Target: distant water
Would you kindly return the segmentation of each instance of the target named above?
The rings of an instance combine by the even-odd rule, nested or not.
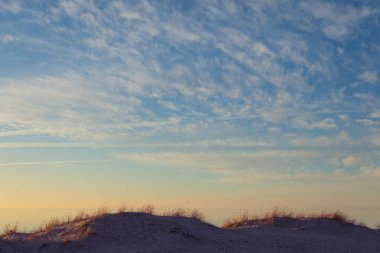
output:
[[[74,217],[79,211],[84,210],[89,213],[93,213],[96,209],[61,209],[0,209],[0,233],[6,224],[13,225],[17,223],[19,231],[29,231],[48,221],[53,217],[60,218],[65,218],[69,215]],[[273,210],[235,209],[200,209],[200,211],[204,213],[208,222],[220,226],[225,219],[238,215],[245,211],[247,211],[249,215],[262,214]],[[374,227],[380,226],[380,210],[375,209],[373,210],[342,210],[351,218],[355,218],[358,222],[364,222],[367,226]],[[318,211],[312,210],[307,210],[302,213],[318,213]],[[158,212],[163,211],[158,208]]]

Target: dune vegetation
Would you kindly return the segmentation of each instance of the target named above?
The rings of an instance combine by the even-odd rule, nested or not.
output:
[[[27,232],[20,232],[18,224],[5,226],[3,232],[0,236],[0,253],[52,253],[56,252],[69,253],[73,252],[94,253],[146,252],[165,253],[188,252],[226,253],[237,252],[241,253],[258,252],[280,252],[284,253],[307,252],[313,253],[328,252],[378,253],[380,248],[380,230],[369,228],[359,224],[341,211],[329,212],[324,212],[316,214],[303,214],[277,209],[264,214],[250,215],[246,211],[233,218],[228,218],[220,228],[206,222],[204,215],[198,210],[191,210],[182,208],[160,211],[150,204],[137,208],[130,208],[123,204],[119,208],[113,209],[103,206],[92,212],[79,211],[76,215],[59,218],[52,218],[31,231]]]
[[[157,210],[153,205],[149,204],[137,208],[129,207],[123,204],[113,211],[105,205],[100,207],[94,212],[90,213],[80,209],[74,216],[68,215],[63,218],[52,217],[46,222],[41,224],[28,233],[30,239],[37,237],[41,234],[47,233],[59,227],[73,223],[82,222],[82,226],[84,227],[93,220],[112,213],[142,213],[160,216],[175,217],[185,217],[206,223],[207,220],[202,212],[196,209],[189,210],[181,208],[166,210],[159,212]],[[235,228],[246,225],[249,223],[273,223],[277,219],[281,218],[302,219],[331,219],[339,222],[343,224],[347,223],[365,225],[362,223],[358,223],[356,220],[349,217],[343,212],[339,210],[334,212],[322,212],[317,214],[313,213],[307,214],[292,212],[275,208],[272,212],[268,212],[260,215],[249,215],[247,211],[242,212],[241,214],[231,218],[227,218],[222,224],[221,228],[226,229]],[[21,232],[26,233],[26,231],[20,231],[19,224],[6,224],[0,236],[1,237],[5,238],[15,233]],[[90,231],[85,230],[83,234],[90,234]]]
[[[29,239],[32,239],[43,233],[47,233],[55,229],[60,226],[64,226],[73,223],[82,222],[82,226],[84,227],[93,220],[104,216],[109,214],[116,213],[142,213],[161,216],[176,217],[185,217],[204,222],[206,222],[204,214],[200,211],[196,209],[191,210],[180,208],[169,210],[162,211],[161,213],[157,212],[155,207],[153,205],[149,204],[136,208],[130,207],[129,208],[124,204],[122,204],[114,211],[110,208],[106,206],[100,206],[96,211],[91,213],[84,210],[79,210],[74,216],[68,215],[63,218],[51,217],[48,221],[41,224],[36,228],[31,230],[29,234]],[[13,224],[6,224],[3,229],[2,233],[0,233],[0,237],[5,238],[13,234],[21,232],[26,233],[26,231],[21,231],[18,223]],[[85,231],[86,234],[90,234],[90,231]]]
[[[294,219],[331,219],[343,224],[347,223],[364,225],[363,223],[359,223],[354,219],[350,218],[343,212],[339,210],[332,212],[311,213],[310,214],[296,213],[279,209],[275,209],[271,212],[269,212],[262,215],[249,215],[245,212],[235,217],[226,219],[223,224],[221,228],[234,228],[245,225],[249,223],[259,223],[257,222],[266,223],[273,223],[277,219],[285,218]]]

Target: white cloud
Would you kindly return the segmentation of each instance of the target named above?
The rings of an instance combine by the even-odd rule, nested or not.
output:
[[[370,142],[377,146],[380,146],[380,135],[373,135],[369,137],[369,142]]]
[[[39,132],[38,131],[30,130],[21,130],[5,131],[1,131],[0,129],[0,137],[18,136],[35,135],[39,134]]]
[[[355,121],[355,122],[362,125],[369,126],[376,125],[377,123],[378,122],[368,119],[358,119],[356,120]]]
[[[354,93],[354,97],[359,98],[357,99],[368,100],[372,100],[373,98],[372,94],[366,93]]]
[[[287,136],[287,141],[291,144],[296,146],[300,146],[304,148],[308,147],[312,147],[316,148],[321,147],[341,147],[354,144],[348,133],[344,131],[342,131],[338,134],[333,136],[327,136],[321,135],[313,137],[309,137],[294,135]]]
[[[351,154],[347,156],[343,159],[342,158],[342,163],[346,166],[352,166],[356,165],[360,162],[360,158],[357,157]]]
[[[276,127],[270,127],[268,130],[269,133],[273,135],[275,135],[281,133],[281,129]]]
[[[116,145],[102,145],[98,143],[92,143],[70,142],[0,142],[0,149],[8,149],[29,148],[76,148],[74,147],[83,148],[103,148],[108,146],[113,147],[118,146]]]
[[[373,118],[380,118],[380,112],[374,112],[370,114],[370,117]]]
[[[19,37],[18,39],[16,36],[8,34],[3,34],[1,35],[0,36],[0,41],[3,43],[8,43],[12,42],[19,41]]]
[[[323,28],[323,32],[329,37],[334,38],[341,38],[345,36],[348,32],[348,31],[347,27],[338,25],[329,25]]]
[[[191,20],[180,12],[173,10],[173,18],[163,19],[160,13],[148,2],[135,5],[125,3],[121,1],[116,1],[108,8],[102,9],[93,4],[82,1],[61,1],[59,7],[61,12],[65,13],[81,24],[80,28],[74,31],[64,31],[68,33],[85,33],[84,38],[78,38],[70,48],[85,44],[90,47],[91,53],[87,54],[85,49],[62,53],[62,59],[75,53],[75,58],[86,58],[100,62],[115,62],[115,59],[121,59],[124,65],[114,66],[112,71],[103,74],[113,77],[104,81],[108,83],[113,82],[117,89],[121,89],[134,96],[142,96],[147,94],[158,97],[169,95],[177,91],[184,96],[193,96],[201,102],[206,114],[208,109],[212,109],[215,113],[224,118],[234,115],[239,117],[252,116],[253,106],[247,103],[241,106],[225,105],[223,101],[232,99],[237,100],[242,98],[247,101],[251,100],[252,95],[257,102],[255,106],[259,114],[266,120],[273,122],[279,122],[289,113],[288,108],[296,102],[301,104],[303,95],[308,91],[300,71],[291,74],[285,73],[276,57],[277,53],[268,43],[251,37],[243,30],[229,27],[215,30],[212,34],[199,20]],[[248,80],[246,71],[236,64],[230,64],[231,67],[224,77],[225,85],[220,85],[218,81],[208,75],[210,67],[216,65],[210,59],[202,58],[203,63],[197,62],[191,62],[186,66],[187,70],[178,72],[177,65],[173,65],[172,71],[163,68],[158,60],[159,52],[168,50],[167,45],[160,43],[154,43],[160,50],[146,51],[152,41],[152,36],[157,36],[172,46],[181,50],[186,50],[183,43],[197,42],[199,48],[206,47],[212,48],[217,46],[219,34],[228,39],[222,46],[227,54],[249,67],[249,71],[257,72],[257,83],[260,84],[268,80],[279,88],[275,91],[277,98],[272,101],[268,101],[273,94],[265,94],[266,87],[256,87],[254,94],[242,94],[242,90],[248,90],[244,83]],[[296,63],[315,68],[310,61],[301,55],[307,50],[307,44],[298,38],[285,41],[281,44],[281,51],[287,54],[282,57],[287,57]],[[173,105],[173,103],[161,99],[161,105]],[[220,98],[212,103],[206,101],[220,95]],[[219,62],[216,66],[224,66],[224,62]],[[174,56],[181,59],[183,51],[178,55]],[[53,41],[57,33],[48,39]],[[166,54],[165,58],[170,58],[172,54]],[[181,108],[188,108],[186,104],[182,104]],[[149,16],[143,9],[149,9]],[[71,62],[72,57],[68,57],[66,61]],[[292,46],[296,41],[298,46]],[[287,91],[287,86],[292,92]],[[126,13],[126,19],[122,17]]]
[[[337,116],[344,122],[348,122],[350,120],[350,116],[346,114],[341,114]]]
[[[263,151],[255,153],[245,152],[155,152],[133,153],[118,153],[113,155],[118,158],[150,165],[152,164],[156,165],[167,166],[179,169],[189,169],[210,172],[215,172],[225,174],[230,174],[235,172],[233,171],[250,170],[256,171],[255,170],[285,171],[294,170],[293,165],[295,160],[300,161],[309,161],[320,156],[319,152],[311,151]]]
[[[376,13],[377,11],[365,6],[357,7],[352,5],[335,3],[330,3],[319,1],[313,1],[311,2],[300,2],[300,7],[310,13],[316,18],[322,20],[322,31],[329,37],[335,39],[340,39],[346,36],[355,25],[362,20]],[[321,21],[318,21],[318,25],[320,27]]]
[[[46,165],[58,165],[67,164],[94,163],[105,162],[116,161],[114,160],[78,160],[76,161],[48,161],[28,162],[24,162],[4,163],[0,163],[0,168],[3,167],[7,168],[8,167],[14,167],[27,166]]]
[[[135,20],[142,19],[141,15],[140,14],[140,13],[133,11],[129,11],[131,10],[124,9],[120,14],[121,17],[124,18],[128,19],[129,20]]]
[[[110,139],[126,141],[130,136],[134,141],[155,136],[159,138],[174,138],[169,134],[196,140],[192,143],[185,142],[181,144],[165,142],[166,147],[190,146],[213,147],[278,147],[283,137],[287,141],[288,132],[300,132],[300,127],[310,132],[327,129],[336,135],[296,136],[289,143],[298,147],[305,145],[309,148],[314,144],[320,147],[332,146],[336,143],[351,143],[340,135],[334,114],[341,113],[337,111],[326,117],[321,114],[327,108],[350,108],[349,101],[351,95],[349,89],[331,87],[333,96],[325,98],[316,91],[318,83],[314,84],[313,75],[324,73],[320,77],[327,82],[334,78],[335,72],[330,67],[330,43],[312,44],[307,37],[295,33],[293,29],[277,31],[272,22],[280,22],[285,19],[309,21],[302,15],[294,17],[277,13],[276,20],[271,17],[282,3],[272,1],[257,1],[230,8],[227,3],[221,4],[204,3],[185,14],[175,8],[170,8],[170,15],[160,9],[166,5],[155,6],[153,2],[144,1],[134,4],[123,1],[114,1],[104,8],[93,1],[60,1],[56,8],[50,8],[48,14],[43,10],[33,10],[33,19],[44,19],[44,32],[49,36],[39,39],[44,43],[29,45],[34,37],[21,30],[16,34],[1,35],[0,40],[5,43],[17,42],[30,47],[32,51],[41,52],[52,57],[44,63],[59,62],[55,67],[64,73],[73,68],[79,73],[57,76],[32,76],[25,78],[1,79],[2,91],[0,95],[0,125],[5,125],[15,130],[2,135],[35,133],[77,140],[91,140],[105,142]],[[354,25],[371,14],[371,10],[331,4],[305,2],[300,5],[315,17],[323,20],[321,28],[328,36],[348,36]],[[68,15],[75,25],[69,29],[59,22],[63,15]],[[356,93],[359,98],[373,98],[370,93]],[[240,134],[253,135],[250,139],[239,138]],[[349,115],[339,117],[344,123],[348,121]],[[271,140],[273,134],[277,134],[278,142]],[[201,133],[210,133],[211,137],[204,137]],[[256,15],[246,15],[249,10]],[[202,143],[195,141],[204,138]]]
[[[327,173],[306,171],[301,170],[295,173],[274,173],[270,171],[262,170],[264,171],[244,171],[236,173],[233,175],[224,175],[220,177],[208,180],[206,182],[213,183],[222,183],[245,184],[263,182],[282,182],[301,183],[305,184],[312,183],[317,183],[334,182],[341,181],[352,180],[353,177],[342,173],[340,171],[336,171]]]
[[[326,136],[319,136],[317,137],[312,138],[308,137],[290,137],[290,143],[297,146],[307,146],[311,145],[318,146],[330,146],[334,144],[330,138]]]
[[[61,0],[60,3],[61,7],[67,15],[74,17],[77,17],[79,12],[80,7],[78,3],[80,2],[78,1],[73,1],[65,0]]]
[[[261,42],[257,42],[252,45],[252,50],[258,55],[265,55],[265,54],[270,56],[273,57],[274,55],[274,53],[265,45]]]
[[[166,24],[162,27],[165,32],[169,34],[169,38],[174,41],[177,40],[189,42],[196,42],[200,40],[201,39],[199,35],[197,33],[193,32],[192,32],[187,29],[181,24],[169,23],[171,24]]]
[[[354,6],[346,5],[344,6],[339,4],[333,3],[327,3],[320,1],[315,1],[313,2],[301,2],[300,4],[302,8],[308,11],[313,15],[318,18],[326,19],[330,21],[333,21],[340,24],[347,24],[358,20],[366,17],[374,13],[373,11],[365,7],[354,8]]]
[[[163,105],[166,108],[174,111],[178,111],[179,109],[179,107],[173,103],[169,101],[159,101],[159,104]]]
[[[22,10],[21,3],[19,0],[4,0],[0,1],[0,13],[3,12],[18,13]]]
[[[378,81],[378,75],[377,71],[365,71],[361,73],[358,77],[363,81],[374,84]]]
[[[314,121],[308,120],[302,117],[297,117],[294,119],[294,123],[297,128],[312,129],[332,129],[337,128],[335,120],[330,118],[323,119],[318,121]]]
[[[75,0],[63,1],[48,10],[32,10],[30,20],[21,19],[31,27],[37,24],[44,29],[41,37],[15,26],[14,33],[0,34],[0,42],[50,56],[43,63],[53,69],[52,73],[70,73],[53,76],[32,74],[28,77],[0,78],[0,127],[7,126],[0,133],[1,141],[23,136],[32,142],[0,142],[0,149],[23,148],[93,148],[115,153],[115,157],[154,167],[165,166],[176,169],[194,170],[215,173],[212,181],[237,183],[302,181],[307,182],[356,179],[358,175],[350,175],[350,170],[368,163],[373,166],[358,172],[367,175],[378,175],[376,155],[370,154],[368,159],[354,152],[358,148],[370,149],[380,145],[380,138],[372,128],[367,133],[360,124],[372,124],[378,116],[373,85],[353,87],[338,76],[344,76],[339,68],[359,74],[356,64],[349,61],[356,59],[346,47],[351,41],[339,45],[340,56],[334,54],[335,42],[316,38],[322,35],[335,39],[350,38],[358,24],[374,12],[366,7],[320,2],[299,2],[304,12],[279,13],[281,6],[290,2],[260,0],[242,3],[200,1],[192,6],[186,13],[164,3],[141,1],[134,3],[126,1],[103,2]],[[360,61],[360,70],[369,69],[356,77],[370,83],[378,82],[378,72],[373,70],[377,62]],[[47,135],[64,139],[58,143],[43,142]],[[68,19],[73,26],[63,27],[61,21]],[[28,135],[45,135],[36,141]],[[39,73],[49,73],[50,69],[41,68]],[[352,102],[352,96],[363,100]],[[298,34],[299,28],[307,31]],[[370,117],[363,119],[371,111]]]
[[[127,118],[129,113],[133,112],[135,108],[139,105],[139,101],[134,98],[124,98],[117,94],[109,93],[98,84],[90,82],[79,76],[70,74],[59,78],[57,77],[43,77],[20,80],[4,79],[0,80],[3,84],[2,91],[0,95],[0,105],[2,109],[0,112],[0,125],[11,126],[17,129],[25,131],[29,133],[33,132],[41,134],[71,138],[76,139],[103,139],[118,133],[112,133],[112,124],[116,123],[121,115]],[[110,128],[104,128],[108,122]]]
[[[380,177],[380,167],[374,167],[376,168],[370,167],[363,167],[362,169],[361,167],[361,172],[363,176],[373,178],[373,177],[377,178],[375,177]]]

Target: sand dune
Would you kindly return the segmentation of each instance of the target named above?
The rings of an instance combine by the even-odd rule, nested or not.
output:
[[[154,252],[158,253],[177,252],[264,252],[282,252],[286,253],[313,252],[346,252],[380,253],[380,231],[357,225],[339,222],[332,219],[309,219],[277,218],[271,222],[248,222],[234,229],[224,229],[186,217],[170,217],[158,216],[142,213],[123,213],[119,214],[109,214],[96,218],[91,218],[62,225],[36,233],[11,233],[0,239],[0,252],[4,253],[65,252],[80,252],[103,253]]]

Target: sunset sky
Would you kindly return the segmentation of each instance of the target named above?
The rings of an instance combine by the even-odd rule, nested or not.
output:
[[[196,208],[207,210],[271,209],[278,206],[295,210],[342,210],[370,223],[380,223],[380,218],[373,215],[380,212],[380,56],[380,2],[376,0],[342,1],[253,0],[249,1],[158,1],[84,0],[60,1],[36,0],[32,1],[0,0],[0,209],[29,208],[91,208],[105,204],[112,207],[124,203],[136,206],[150,202],[160,208],[171,207]]]

